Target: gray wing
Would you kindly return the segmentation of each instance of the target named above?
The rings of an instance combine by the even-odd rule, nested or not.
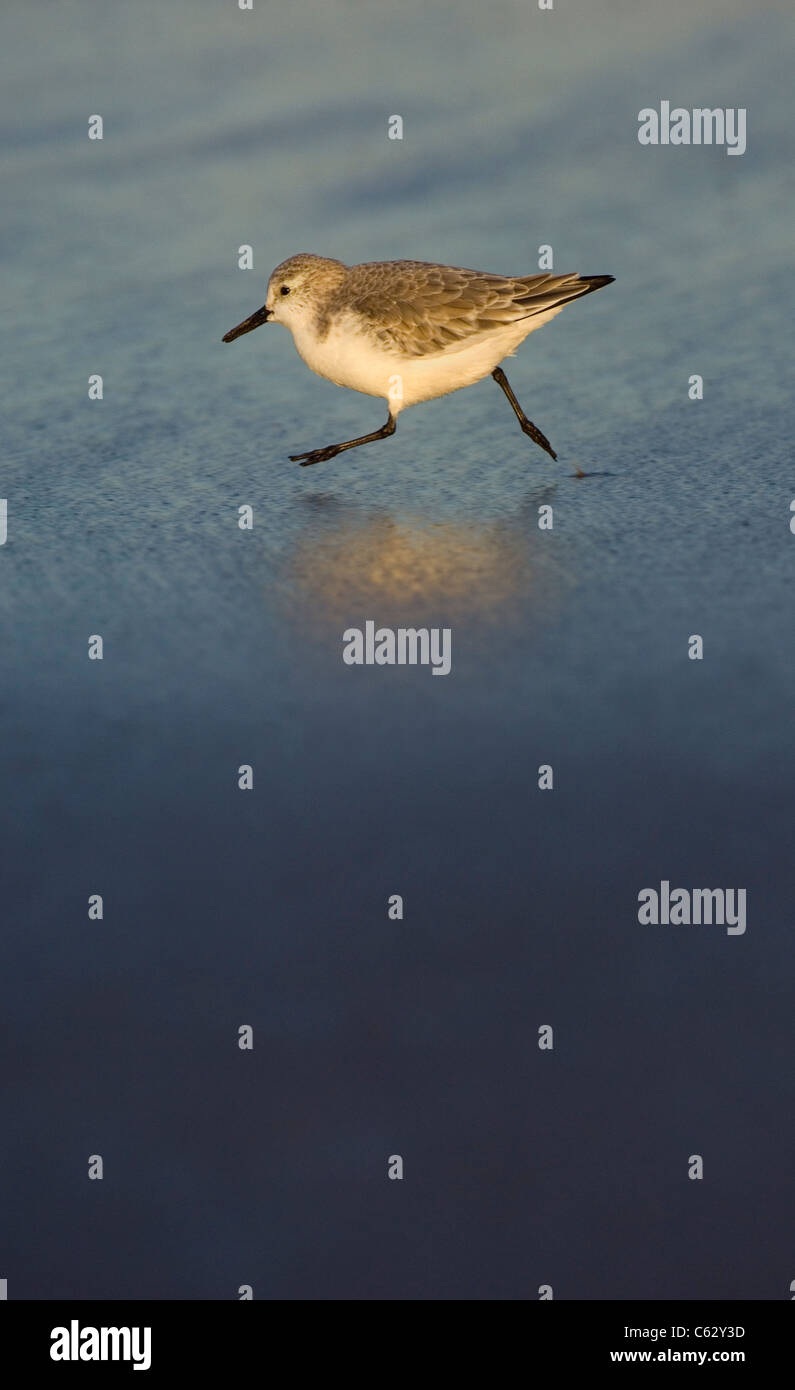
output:
[[[490,334],[522,319],[542,315],[607,283],[610,277],[581,277],[577,274],[559,275],[541,274],[514,278],[423,262],[399,261],[378,263],[354,265],[328,308],[336,315],[348,312],[364,321],[367,331],[384,350],[407,356],[419,356],[441,351],[480,335]]]

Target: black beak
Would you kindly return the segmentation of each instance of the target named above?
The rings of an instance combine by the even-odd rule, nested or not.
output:
[[[222,341],[228,343],[249,332],[268,321],[271,313],[265,305],[247,319],[242,322],[224,335]]]

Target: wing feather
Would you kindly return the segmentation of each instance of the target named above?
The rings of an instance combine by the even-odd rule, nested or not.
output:
[[[576,274],[561,275],[541,274],[516,277],[505,277],[467,269],[410,261],[368,263],[354,266],[333,294],[322,315],[327,323],[339,316],[357,318],[382,349],[403,356],[422,356],[445,350],[480,336],[492,335],[518,321],[547,313],[601,286]],[[598,277],[601,285],[608,277]]]

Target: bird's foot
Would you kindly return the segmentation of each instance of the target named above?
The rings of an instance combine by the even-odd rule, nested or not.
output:
[[[296,456],[290,456],[290,461],[299,462],[301,466],[308,466],[328,460],[334,457],[340,452],[337,446],[328,446],[328,447],[312,451]]]
[[[529,421],[521,422],[521,427],[524,433],[530,437],[535,443],[549,454],[553,460],[557,461],[557,456],[547,439],[539,429]]]

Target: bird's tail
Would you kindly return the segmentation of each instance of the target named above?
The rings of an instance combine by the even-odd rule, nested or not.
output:
[[[526,309],[527,315],[548,314],[562,307],[567,303],[601,288],[614,281],[614,277],[608,275],[594,276],[583,276],[576,274],[557,276],[540,274],[535,276],[522,277],[516,282],[519,292],[514,297],[514,303]]]

